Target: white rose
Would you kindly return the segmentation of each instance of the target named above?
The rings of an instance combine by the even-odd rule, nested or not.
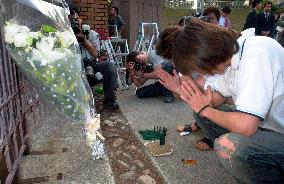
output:
[[[34,61],[38,61],[43,65],[49,64],[54,62],[57,61],[62,60],[66,58],[66,53],[60,52],[62,51],[52,50],[46,50],[32,49],[32,58],[30,58]]]
[[[19,31],[22,33],[26,33],[30,32],[30,29],[26,26],[19,26]]]
[[[14,43],[15,47],[24,47],[28,46],[28,42],[27,41],[28,35],[25,35],[19,34],[15,36],[14,39]]]
[[[41,52],[47,52],[51,51],[54,47],[55,42],[55,38],[51,37],[46,37],[42,38],[39,42],[36,43],[36,48]]]
[[[45,65],[49,63],[48,59],[49,59],[45,53],[41,52],[37,49],[32,49],[32,56],[31,60],[33,61],[37,61],[41,63],[41,65],[45,66]]]
[[[56,36],[57,36],[62,45],[62,48],[69,48],[71,44],[73,44],[75,39],[74,34],[69,32],[70,31],[66,31],[64,32],[56,32]]]
[[[5,35],[5,41],[10,44],[13,44],[14,40],[14,38],[17,34],[18,35],[19,30],[19,26],[17,26],[14,24],[7,24],[5,27],[5,31],[4,29]]]
[[[5,34],[5,42],[9,44],[13,44],[14,40],[14,35],[9,34]]]

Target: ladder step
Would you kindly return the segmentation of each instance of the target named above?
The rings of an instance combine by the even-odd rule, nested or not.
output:
[[[110,40],[112,41],[110,42],[126,42],[128,40],[126,39],[115,38]]]
[[[116,56],[126,56],[130,53],[115,53]]]

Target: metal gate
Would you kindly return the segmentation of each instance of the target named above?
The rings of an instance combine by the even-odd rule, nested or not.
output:
[[[3,30],[0,28],[0,55],[1,53],[0,62],[0,183],[4,183],[7,184],[12,183],[19,165],[21,156],[28,151],[28,139],[29,133],[28,124],[35,123],[44,115],[46,111],[45,107],[32,87],[29,84],[23,75],[8,55],[5,46],[3,34]]]

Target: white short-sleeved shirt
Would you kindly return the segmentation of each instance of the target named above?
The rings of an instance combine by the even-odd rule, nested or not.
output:
[[[98,33],[93,30],[90,30],[89,36],[89,40],[94,47],[99,51],[100,51],[100,37]],[[91,59],[93,58],[87,50],[83,47],[81,47],[82,54],[82,58],[86,58]]]
[[[220,16],[219,20],[219,24],[221,27],[225,27],[226,25],[225,26],[226,21],[226,17],[222,16]]]
[[[230,66],[223,75],[218,76],[216,88],[218,92],[227,97],[231,96],[233,99],[237,110],[257,116],[264,120],[264,127],[271,129],[284,134],[284,48],[274,40],[268,37],[260,36],[243,36],[238,39],[240,47],[239,52],[233,56]]]
[[[205,78],[205,82],[203,88],[204,89],[206,90],[209,85],[211,88],[211,89],[215,90],[215,86],[218,84],[216,83],[217,81],[218,74],[211,75],[207,74],[203,76]],[[195,71],[191,74],[191,76],[194,80],[201,74]]]

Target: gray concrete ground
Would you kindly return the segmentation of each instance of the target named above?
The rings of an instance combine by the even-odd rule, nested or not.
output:
[[[63,173],[63,180],[50,179],[50,181],[45,183],[60,184],[109,184],[114,183],[114,179],[108,159],[104,160],[92,160],[90,148],[86,145],[82,130],[83,126],[82,124],[73,124],[59,115],[53,114],[49,114],[49,115],[32,128],[32,132],[30,140],[31,142],[31,151],[55,151],[63,148],[67,148],[66,152],[62,153],[35,155],[24,156],[21,162],[19,170],[19,179],[27,179],[45,176],[53,176],[59,173]]]
[[[192,111],[180,99],[171,104],[164,104],[163,98],[139,99],[133,95],[135,87],[131,86],[129,90],[123,91],[118,91],[117,96],[121,111],[128,121],[132,129],[142,143],[144,143],[137,130],[153,128],[153,126],[164,126],[168,128],[166,142],[172,146],[173,152],[170,156],[154,157],[145,149],[154,164],[161,173],[167,183],[174,184],[186,184],[190,183],[201,184],[201,183],[220,184],[236,183],[234,179],[228,175],[217,161],[215,151],[201,151],[196,149],[194,145],[203,135],[199,132],[192,133],[190,136],[181,137],[175,130],[177,124],[187,124],[193,122]],[[63,173],[63,180],[52,179],[46,183],[79,184],[105,184],[114,183],[114,179],[108,159],[92,161],[90,149],[86,145],[82,130],[83,125],[77,124],[73,124],[59,115],[54,114],[50,114],[45,118],[41,120],[36,126],[32,127],[33,131],[31,135],[31,151],[47,151],[51,150],[55,151],[63,148],[67,148],[66,152],[57,152],[53,154],[32,155],[24,156],[21,162],[19,171],[19,179],[25,179],[46,176],[54,176],[58,173]],[[182,165],[181,158],[186,159],[198,160],[195,165]]]
[[[189,136],[183,136],[182,138],[176,130],[176,124],[187,124],[192,122],[193,120],[192,112],[185,103],[180,100],[176,100],[173,104],[165,104],[162,97],[147,99],[139,99],[135,96],[133,96],[134,91],[134,87],[130,85],[130,89],[122,92],[118,91],[118,101],[122,112],[128,120],[135,133],[144,144],[144,142],[138,132],[138,130],[145,129],[150,129],[154,126],[163,126],[167,127],[168,131],[166,142],[172,145],[173,152],[171,155],[159,157],[150,156],[153,162],[165,178],[168,183],[175,184],[186,184],[190,183],[201,184],[201,183],[220,184],[237,183],[231,176],[230,177],[217,161],[215,151],[200,151],[195,148],[195,143],[202,137],[202,133],[193,133]],[[181,161],[182,157],[184,159],[190,159],[197,160],[197,164],[193,165],[183,165]]]

